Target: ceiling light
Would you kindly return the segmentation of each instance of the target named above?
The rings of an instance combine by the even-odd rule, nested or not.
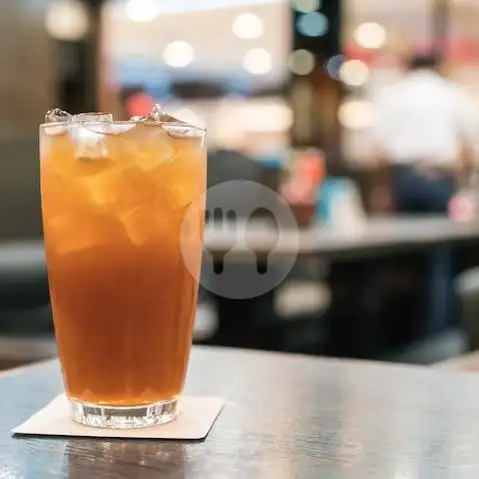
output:
[[[264,29],[263,22],[260,17],[252,13],[244,13],[237,16],[234,21],[232,26],[232,30],[235,35],[239,38],[244,39],[255,39],[261,37],[263,34]]]
[[[76,41],[82,39],[87,35],[89,28],[89,17],[85,7],[79,0],[54,0],[48,4],[45,19],[45,28],[50,36],[59,40],[70,41]]]
[[[386,42],[387,35],[386,30],[383,26],[377,23],[373,22],[367,22],[359,25],[356,29],[354,35],[355,40],[358,45],[368,49],[378,49],[384,46]]]
[[[321,8],[321,1],[319,0],[294,0],[293,3],[293,8],[297,11],[302,13],[306,13],[318,10]]]
[[[183,41],[175,41],[168,44],[165,48],[163,52],[163,58],[166,64],[171,67],[176,68],[180,68],[185,67],[192,63],[194,59],[194,50],[192,46],[188,43]]]
[[[367,101],[353,100],[343,102],[338,111],[338,119],[342,126],[348,129],[365,129],[371,127],[373,122],[373,111],[371,103]]]
[[[125,7],[126,13],[129,19],[135,22],[147,22],[151,21],[155,19],[159,13],[159,5],[158,0],[128,0]]]
[[[291,71],[297,75],[303,76],[310,74],[314,70],[316,62],[314,55],[308,50],[301,49],[295,51],[291,53],[289,60],[289,67]]]
[[[265,74],[272,70],[272,57],[270,53],[266,50],[262,48],[256,48],[248,51],[245,55],[243,59],[243,66],[246,70],[252,74],[259,75]]]
[[[314,37],[324,36],[327,32],[329,27],[329,23],[327,17],[323,14],[319,12],[310,12],[300,16],[297,21],[297,28],[300,33],[305,36]]]
[[[360,86],[366,83],[369,80],[370,72],[368,67],[363,61],[355,59],[357,60],[348,60],[343,63],[339,70],[339,77],[341,81],[348,85],[353,86]]]

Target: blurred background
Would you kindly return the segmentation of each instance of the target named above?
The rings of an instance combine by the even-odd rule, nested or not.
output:
[[[233,301],[202,292],[195,336],[198,343],[431,364],[476,347],[476,296],[479,304],[479,274],[476,270],[479,229],[475,219],[474,152],[454,194],[456,208],[428,212],[427,219],[391,206],[391,182],[378,153],[375,97],[404,79],[410,57],[434,54],[439,72],[469,99],[471,134],[479,139],[479,0],[293,0],[18,0],[0,4],[0,20],[3,44],[0,54],[0,289],[0,366],[5,367],[54,355],[47,283],[44,268],[38,177],[37,129],[46,111],[55,105],[70,112],[107,111],[122,119],[145,114],[158,102],[173,116],[196,125],[208,127],[209,184],[243,177],[275,188],[291,204],[308,245],[314,243],[315,253],[301,252],[290,276],[274,291],[254,300]],[[348,190],[350,207],[335,208]],[[433,253],[447,247],[447,261],[438,260]],[[439,301],[446,296],[451,297],[446,306]],[[303,165],[314,165],[306,174]]]

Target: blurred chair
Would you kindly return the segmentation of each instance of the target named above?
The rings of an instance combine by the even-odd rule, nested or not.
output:
[[[212,152],[208,155],[207,176],[207,187],[211,188],[226,182],[244,180],[257,183],[261,183],[263,173],[261,164],[257,161],[239,152],[231,150],[222,150],[220,149]],[[229,197],[225,198],[226,203],[231,197],[228,193],[228,189],[216,190],[214,194],[214,207],[222,200],[218,196],[220,193]],[[236,195],[234,197],[234,204],[238,206],[238,210],[242,211],[242,199]],[[209,196],[207,193],[207,209],[210,204]]]
[[[9,333],[51,332],[51,316],[49,306],[49,294],[43,243],[40,239],[35,241],[24,241],[0,243],[0,334]]]
[[[38,139],[36,134],[0,139],[0,367],[7,367],[52,356],[55,352],[52,334],[52,325],[42,236],[39,179],[39,166]]]
[[[38,140],[36,136],[23,136],[16,138],[0,138],[0,241],[42,238],[39,175],[39,159]]]
[[[39,177],[39,151],[37,134],[34,135],[0,139],[0,329],[5,329],[6,317],[24,310],[34,310],[48,305],[48,289],[42,235]],[[9,326],[18,327],[17,320],[13,320]]]
[[[48,289],[42,237],[39,174],[39,151],[37,134],[8,138],[0,138],[0,329],[4,323],[5,312],[12,314],[21,310],[31,310],[48,305]]]
[[[472,268],[460,274],[456,280],[456,289],[460,304],[460,316],[461,324],[466,334],[469,350],[475,350],[479,349],[479,268]]]
[[[282,350],[291,352],[319,354],[324,353],[324,346],[327,339],[327,332],[323,318],[330,305],[330,292],[323,280],[327,272],[327,265],[323,260],[316,258],[310,258],[306,260],[298,259],[294,267],[284,282],[277,287],[274,297],[274,310],[281,325],[282,334],[280,338]]]
[[[246,180],[260,183],[263,175],[263,169],[261,163],[237,151],[231,150],[217,149],[208,154],[208,178],[207,183],[209,187],[228,181],[239,180]]]
[[[323,322],[323,316],[328,309],[330,297],[328,289],[318,281],[292,279],[284,282],[277,290],[275,296],[275,309],[281,324],[282,333],[280,337],[279,349],[289,352],[315,354],[322,354],[327,336],[327,331]]]
[[[197,338],[200,342],[203,338],[207,343],[210,339],[213,344],[244,346],[251,345],[251,338],[255,337],[262,318],[261,309],[269,310],[268,298],[261,298],[257,301],[244,301],[240,302],[212,294],[205,290],[201,290],[200,312],[198,319],[205,317],[206,312],[202,310],[202,303],[212,303],[216,311],[214,322],[218,324],[213,337],[205,337],[200,333]],[[262,164],[239,151],[220,149],[208,152],[207,187],[211,188],[225,182],[243,180],[261,183],[262,177]],[[217,195],[222,194],[226,203],[232,198],[227,188],[215,192],[213,205],[207,194],[207,207],[211,212],[214,207],[221,203],[222,199]],[[242,198],[234,195],[234,204],[238,206],[236,213],[239,215],[241,211],[247,212],[247,208],[242,208]],[[231,265],[236,271],[239,279],[241,276],[241,265]],[[207,316],[211,316],[210,310]],[[210,318],[206,322],[211,322]]]
[[[52,319],[50,310],[48,285],[43,245],[42,240],[0,243],[0,368],[9,367],[54,356],[56,352],[52,332]]]

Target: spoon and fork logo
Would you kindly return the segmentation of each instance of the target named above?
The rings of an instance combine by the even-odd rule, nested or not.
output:
[[[296,260],[299,241],[297,222],[289,206],[280,195],[269,188],[254,182],[242,180],[236,180],[218,184],[208,189],[206,197],[205,227],[202,270],[199,283],[207,290],[222,297],[233,299],[245,299],[260,296],[270,291],[282,282],[291,270]],[[183,260],[191,274],[198,276],[197,259],[189,247],[182,230],[180,241]],[[188,216],[198,211],[198,204],[203,204],[205,200],[204,196],[195,200],[202,203],[193,203],[185,218],[184,225],[188,224]]]

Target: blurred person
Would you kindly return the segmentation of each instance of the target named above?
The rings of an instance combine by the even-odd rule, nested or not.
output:
[[[475,128],[472,111],[466,94],[459,86],[441,76],[438,72],[439,62],[435,55],[422,54],[414,56],[410,59],[406,75],[394,84],[380,90],[372,102],[375,116],[374,135],[380,162],[389,169],[390,183],[390,195],[385,194],[384,189],[376,193],[383,202],[392,201],[393,210],[402,213],[446,213],[449,202],[454,194],[458,175],[468,171],[472,163],[475,139]]]
[[[475,130],[472,111],[466,93],[457,85],[438,74],[439,59],[430,53],[411,57],[408,70],[402,79],[378,92],[373,102],[375,116],[374,133],[381,163],[388,170],[390,178],[390,190],[380,189],[375,192],[382,204],[400,213],[412,213],[446,214],[451,200],[454,196],[458,177],[469,172],[474,158]],[[431,250],[429,274],[429,322],[425,334],[438,332],[453,324],[455,304],[453,280],[453,262],[452,251],[448,245],[441,245]]]

